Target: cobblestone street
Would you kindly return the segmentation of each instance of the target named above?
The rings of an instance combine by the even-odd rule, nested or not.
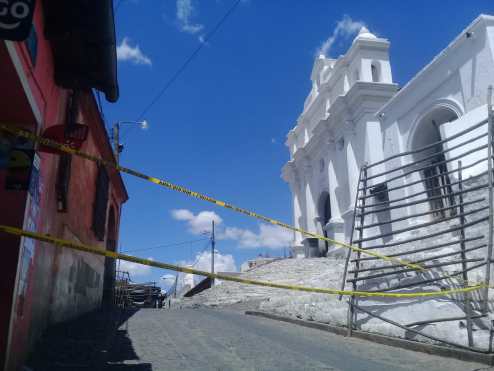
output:
[[[372,370],[444,370],[452,371],[487,370],[488,366],[429,355],[386,346],[351,338],[346,338],[317,330],[261,318],[247,316],[239,312],[209,309],[177,309],[167,310],[141,309],[121,325],[110,349],[106,369],[115,370]]]

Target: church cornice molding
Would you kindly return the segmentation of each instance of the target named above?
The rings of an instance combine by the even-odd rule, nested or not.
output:
[[[292,186],[298,186],[300,183],[300,175],[294,160],[290,160],[284,165],[282,169],[281,178]]]
[[[494,16],[481,15],[473,21],[444,49],[438,54],[411,79],[377,112],[377,115],[384,114],[389,116],[391,111],[396,111],[401,112],[401,105],[410,106],[414,106],[419,97],[413,96],[417,89],[429,85],[423,81],[431,78],[435,79],[434,75],[436,71],[449,57],[455,53],[457,48],[461,47],[465,43],[472,42],[472,38],[465,37],[467,32],[474,34],[480,32],[479,28],[483,28],[487,32],[486,27],[494,25]],[[422,97],[429,93],[424,93],[420,95]]]
[[[355,58],[356,58],[356,54],[363,50],[368,51],[388,51],[390,47],[390,42],[386,39],[380,38],[375,39],[356,39],[352,44],[352,45],[345,55],[346,61],[347,63]]]
[[[329,112],[330,117],[337,117],[341,120],[352,120],[358,122],[363,115],[370,112],[377,112],[396,92],[398,88],[397,84],[365,82],[355,82],[345,96],[339,96],[331,106]]]
[[[320,120],[326,116],[326,111],[325,107],[326,100],[329,98],[326,88],[319,92],[319,93],[315,99],[307,109],[307,110],[303,112],[300,116],[300,122],[297,123],[297,126],[306,126],[310,124],[316,117],[316,115],[322,113]]]
[[[304,176],[311,174],[313,168],[312,163],[312,158],[307,151],[304,146],[304,148],[301,148],[295,153],[293,161],[295,166],[297,170],[303,173]]]

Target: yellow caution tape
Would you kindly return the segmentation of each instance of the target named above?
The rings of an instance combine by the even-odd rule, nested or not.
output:
[[[44,234],[27,231],[17,228],[8,226],[0,225],[0,231],[10,234],[30,238],[49,243],[61,248],[67,248],[99,255],[115,259],[119,259],[140,264],[158,268],[199,275],[221,280],[253,285],[283,289],[307,292],[337,295],[368,297],[383,297],[404,298],[427,297],[440,297],[454,294],[475,291],[487,287],[487,285],[483,283],[476,284],[471,286],[460,288],[437,291],[423,292],[392,293],[386,292],[351,291],[326,288],[315,288],[296,285],[279,284],[271,282],[252,280],[221,274],[216,274],[191,268],[170,264],[109,251],[101,248],[73,242],[57,238]]]
[[[39,136],[25,130],[19,129],[9,125],[0,124],[0,129],[15,135],[20,136],[41,144],[69,154],[78,156],[85,159],[114,168],[119,171],[145,180],[167,188],[214,204],[219,206],[277,226],[315,238],[325,241],[368,255],[387,261],[393,262],[424,272],[425,270],[422,266],[400,259],[388,256],[347,244],[347,243],[335,240],[307,231],[245,209],[188,189],[170,182],[146,175],[140,172],[127,168],[121,166],[113,162],[88,154],[65,145]]]

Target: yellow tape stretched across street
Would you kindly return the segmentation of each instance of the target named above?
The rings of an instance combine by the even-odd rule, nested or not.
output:
[[[88,154],[65,145],[42,137],[25,130],[19,129],[10,125],[0,124],[0,130],[8,132],[14,135],[26,138],[38,143],[58,150],[73,155],[107,166],[112,167],[119,171],[145,180],[172,190],[212,203],[216,205],[248,216],[292,231],[301,233],[306,236],[308,236],[332,243],[343,247],[387,261],[394,262],[416,270],[424,272],[425,270],[422,266],[400,259],[388,256],[347,244],[347,243],[335,240],[310,232],[304,230],[262,215],[233,205],[194,191],[188,189],[170,182],[146,175],[140,172],[120,166],[112,161],[105,160],[96,156]]]
[[[450,289],[438,291],[422,292],[393,293],[385,292],[350,291],[327,288],[316,288],[294,285],[281,284],[270,282],[252,280],[220,274],[213,274],[208,272],[166,263],[136,257],[106,250],[96,247],[56,238],[45,234],[27,231],[13,227],[0,225],[0,231],[10,234],[38,240],[44,242],[50,243],[60,248],[66,248],[95,254],[115,259],[119,259],[140,264],[179,272],[188,273],[234,282],[253,285],[298,291],[336,295],[367,297],[381,297],[404,298],[427,297],[437,297],[460,293],[475,291],[486,287],[486,284],[480,283],[466,287],[454,289]]]

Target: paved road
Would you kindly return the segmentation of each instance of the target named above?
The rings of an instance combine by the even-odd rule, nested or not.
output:
[[[484,365],[428,355],[372,343],[357,339],[347,338],[317,330],[257,317],[247,316],[237,312],[207,309],[182,309],[170,310],[142,309],[129,318],[121,327],[110,353],[110,362],[108,369],[157,370],[348,370],[356,371],[363,370],[446,370],[450,371],[483,370],[490,369]]]

